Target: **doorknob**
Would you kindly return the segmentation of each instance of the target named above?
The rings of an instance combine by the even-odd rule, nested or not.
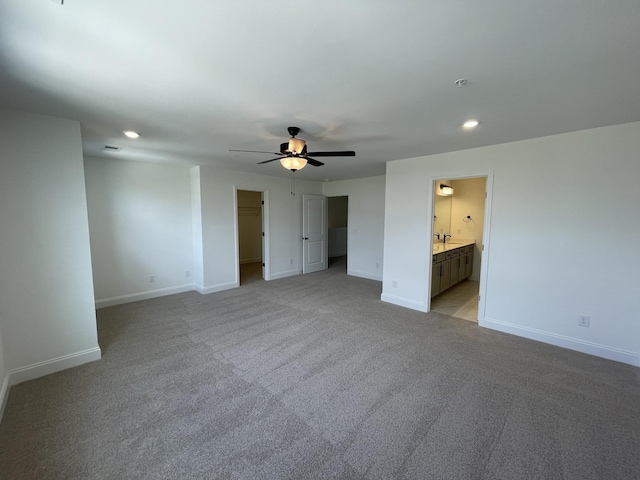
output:
[[[303,240],[308,240],[308,237],[303,237]]]

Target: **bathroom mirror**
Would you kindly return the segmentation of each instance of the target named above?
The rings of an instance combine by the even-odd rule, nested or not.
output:
[[[439,233],[442,241],[442,235],[445,233],[450,233],[451,216],[452,196],[448,196],[434,195],[434,218],[433,233]],[[435,236],[433,241],[437,240]],[[441,181],[437,181],[436,185],[440,182]]]

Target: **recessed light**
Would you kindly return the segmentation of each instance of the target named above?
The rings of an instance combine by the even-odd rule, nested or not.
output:
[[[469,120],[463,123],[463,127],[467,129],[472,129],[478,126],[479,122],[476,120]]]
[[[139,137],[139,135],[137,132],[133,131],[124,131],[123,133],[128,137],[134,139],[135,139]]]

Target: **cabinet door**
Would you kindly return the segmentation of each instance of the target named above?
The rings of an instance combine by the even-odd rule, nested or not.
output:
[[[451,271],[451,260],[449,259],[442,262],[442,274],[440,278],[440,292],[442,292],[450,287]]]
[[[450,277],[450,287],[458,283],[460,279],[459,273],[460,269],[460,256],[458,255],[451,258]]]
[[[465,272],[465,278],[467,278],[471,276],[473,272],[473,250],[471,250],[466,254],[467,260],[467,262],[465,266],[466,267]]]
[[[440,293],[440,282],[441,268],[441,264],[434,261],[432,264],[431,290],[431,299]],[[435,261],[435,256],[434,259]]]
[[[461,253],[460,258],[459,256],[460,262],[458,268],[459,273],[458,280],[461,281],[465,279],[466,277],[466,262],[467,254],[463,253]]]

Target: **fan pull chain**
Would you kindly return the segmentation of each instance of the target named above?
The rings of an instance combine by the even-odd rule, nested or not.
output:
[[[290,192],[292,196],[295,196],[295,176],[294,178],[295,171],[292,170],[291,173],[291,192]]]

